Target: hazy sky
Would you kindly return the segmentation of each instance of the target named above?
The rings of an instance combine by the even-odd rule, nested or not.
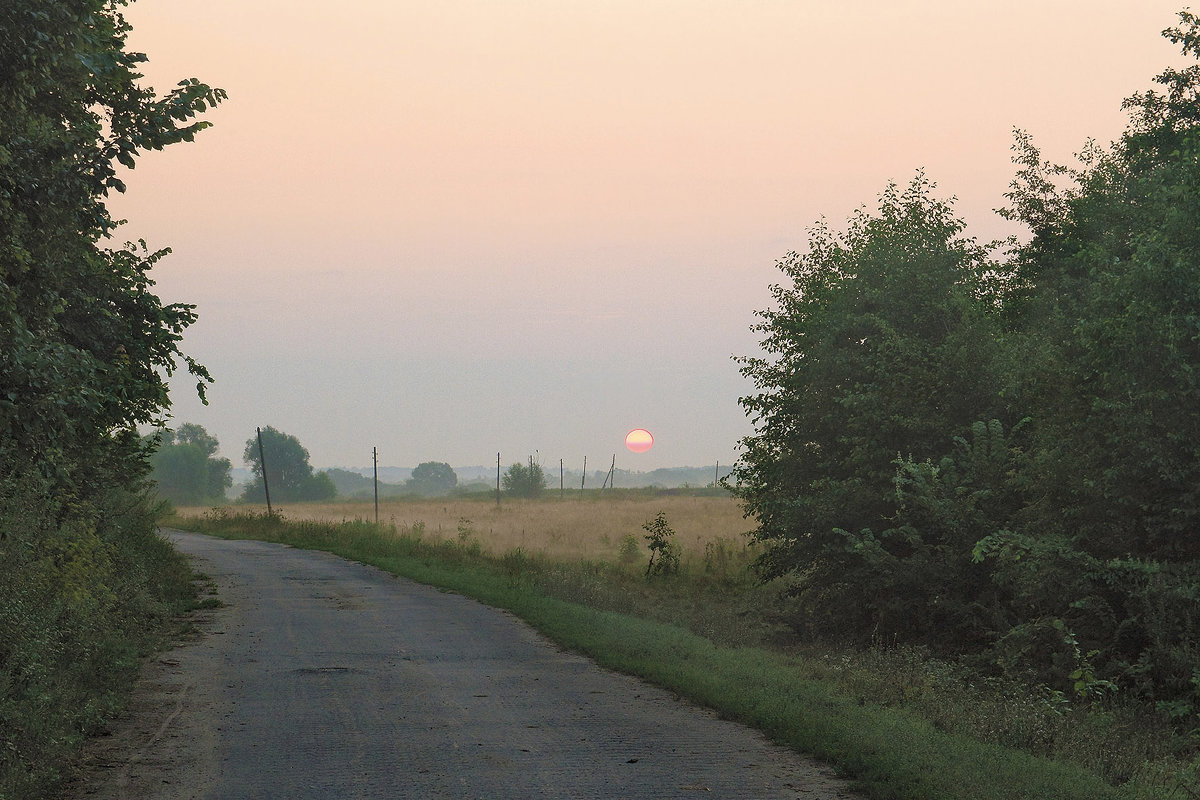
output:
[[[112,210],[129,221],[120,234],[175,249],[154,272],[163,300],[195,303],[200,315],[184,344],[217,378],[203,408],[185,378],[174,381],[175,421],[203,424],[237,466],[256,425],[272,425],[299,438],[318,467],[368,465],[375,445],[383,464],[411,466],[430,459],[465,465],[518,461],[537,451],[545,464],[605,466],[614,452],[622,469],[729,463],[750,426],[736,400],[751,391],[730,356],[757,352],[754,312],[769,305],[776,258],[806,245],[806,229],[823,215],[839,227],[857,205],[872,205],[889,180],[905,183],[922,167],[982,241],[1014,231],[994,214],[1012,177],[1012,128],[1028,129],[1050,159],[1067,160],[1090,137],[1109,142],[1124,126],[1119,102],[1181,56],[1159,34],[1181,5],[1163,0],[512,0],[342,0],[141,0],[128,9],[132,47],[150,54],[146,82],[161,90],[193,75],[230,93],[198,140],[144,156]],[[656,447],[641,456],[623,449],[624,434],[637,426],[654,432]]]

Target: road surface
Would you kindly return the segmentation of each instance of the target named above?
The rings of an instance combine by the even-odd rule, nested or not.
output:
[[[764,737],[627,676],[616,674],[553,645],[509,614],[333,556],[254,541],[230,541],[172,531],[168,535],[215,581],[225,608],[204,612],[202,637],[153,660],[135,695],[131,717],[91,748],[76,796],[110,800],[227,800],[337,800],[360,798],[801,798],[816,800],[857,797],[829,769],[769,743]]]

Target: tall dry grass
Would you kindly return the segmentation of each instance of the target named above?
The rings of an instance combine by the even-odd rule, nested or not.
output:
[[[661,511],[676,534],[685,563],[703,558],[707,544],[724,544],[739,550],[746,544],[743,534],[753,526],[743,516],[741,503],[734,498],[667,495],[650,497],[553,498],[534,500],[504,499],[499,507],[494,501],[458,498],[438,498],[423,500],[380,501],[379,522],[394,524],[401,533],[420,529],[424,538],[432,540],[474,539],[488,552],[498,555],[520,548],[527,553],[538,553],[553,559],[612,559],[618,557],[623,538],[633,535],[644,550],[644,524]],[[372,501],[291,504],[276,508],[286,519],[331,522],[375,519]],[[182,516],[199,516],[210,510],[206,508],[179,508]],[[265,506],[239,506],[239,510],[266,512]]]

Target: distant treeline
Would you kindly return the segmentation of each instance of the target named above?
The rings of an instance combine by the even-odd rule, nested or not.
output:
[[[616,469],[613,482],[616,488],[651,488],[670,489],[701,488],[713,485],[718,477],[723,481],[731,474],[732,466],[714,465],[709,467],[685,467],[663,468],[645,472]],[[350,467],[321,470],[333,480],[340,497],[366,496],[373,493],[372,467]],[[494,491],[496,483],[496,467],[469,466],[453,468],[458,478],[458,491]],[[404,485],[412,476],[412,468],[380,466],[379,471],[379,491],[381,497],[394,497],[413,493]],[[587,489],[600,489],[608,479],[608,470],[589,471],[583,486]],[[566,489],[580,490],[583,473],[578,470],[565,469],[561,478]],[[558,490],[560,485],[559,471],[543,465],[549,491]]]

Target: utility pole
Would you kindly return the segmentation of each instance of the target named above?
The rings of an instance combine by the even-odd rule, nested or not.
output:
[[[496,490],[496,500],[497,506],[499,509],[501,502],[501,495],[500,491],[501,479],[501,454],[499,451],[497,455]]]
[[[373,460],[374,482],[374,495],[375,517],[375,522],[378,526],[379,520],[378,478],[378,468],[377,447],[373,447]]]
[[[269,516],[273,517],[273,512],[269,492],[269,488],[267,476],[267,469],[261,432],[261,428],[256,428],[258,443],[260,454],[260,463],[264,485],[264,489]]]
[[[583,493],[586,480],[586,466],[587,458],[585,454],[583,462],[583,472],[581,478],[581,498]]]

